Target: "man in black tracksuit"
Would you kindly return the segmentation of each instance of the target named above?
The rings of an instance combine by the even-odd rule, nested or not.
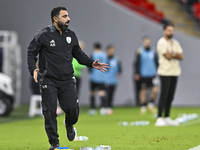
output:
[[[33,77],[36,83],[38,82],[37,78],[39,73],[39,82],[40,90],[42,97],[42,104],[43,114],[45,118],[45,127],[48,138],[51,145],[50,150],[52,150],[59,146],[59,142],[58,138],[56,114],[57,100],[58,98],[62,110],[66,113],[65,120],[65,124],[67,131],[67,137],[69,141],[73,141],[75,136],[73,125],[77,122],[79,114],[79,107],[78,105],[79,101],[77,95],[77,90],[75,84],[75,78],[73,73],[72,62],[73,57],[76,58],[79,63],[87,66],[95,68],[103,72],[106,71],[107,65],[103,63],[99,63],[98,60],[95,61],[91,59],[80,49],[77,38],[74,32],[68,29],[68,25],[70,21],[66,7],[55,7],[51,12],[52,25],[46,27],[41,30],[35,35],[28,48],[28,52],[27,56],[28,60],[28,68],[30,73]],[[39,69],[36,69],[36,63],[38,53],[39,55]]]

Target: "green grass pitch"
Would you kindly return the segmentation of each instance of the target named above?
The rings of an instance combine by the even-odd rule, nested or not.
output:
[[[154,127],[155,119],[149,111],[145,115],[141,115],[138,108],[132,108],[114,108],[114,116],[101,116],[99,113],[95,116],[87,116],[87,108],[81,108],[79,120],[75,126],[79,135],[90,137],[88,141],[77,141],[69,142],[66,137],[66,132],[63,123],[64,115],[59,116],[57,117],[58,123],[58,130],[60,142],[61,146],[67,146],[72,149],[78,150],[82,147],[96,147],[100,145],[110,145],[112,148],[112,150],[186,150],[195,146],[200,145],[200,123],[199,119],[190,122],[186,124],[179,127]],[[17,112],[12,114],[9,118],[0,118],[0,148],[3,150],[48,150],[50,146],[45,132],[44,125],[44,121],[42,117],[37,117],[29,119],[21,115],[22,120],[16,119]],[[179,113],[196,113],[200,114],[200,108],[172,108],[171,115],[173,119],[177,117]],[[118,121],[136,121],[138,120],[146,120],[150,121],[150,126],[118,126]],[[25,115],[27,116],[27,112]]]

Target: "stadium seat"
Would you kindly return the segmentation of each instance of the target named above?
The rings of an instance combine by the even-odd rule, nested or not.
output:
[[[30,100],[29,113],[29,117],[34,117],[36,115],[42,115],[42,109],[41,104],[39,108],[38,105],[38,101],[40,103],[42,99],[41,100],[41,95],[32,95]]]
[[[193,4],[193,8],[194,14],[195,19],[200,20],[200,3],[198,2],[197,2]]]
[[[112,0],[126,7],[143,16],[145,16],[157,22],[163,22],[161,21],[165,18],[164,17],[163,13],[161,13],[157,11],[156,12],[155,6],[154,4],[149,2],[146,0]]]
[[[154,11],[155,11],[155,5],[153,3],[149,3],[146,8],[149,10]]]

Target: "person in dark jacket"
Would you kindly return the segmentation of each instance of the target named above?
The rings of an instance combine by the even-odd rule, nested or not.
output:
[[[55,7],[51,12],[52,25],[47,26],[42,29],[36,34],[28,47],[27,57],[28,61],[28,68],[30,73],[33,77],[36,83],[39,81],[40,92],[42,97],[42,109],[45,120],[45,127],[48,138],[51,145],[50,150],[53,150],[57,147],[59,147],[59,143],[57,130],[56,109],[57,103],[57,99],[59,100],[60,106],[65,113],[65,124],[67,132],[67,137],[69,141],[73,141],[75,137],[75,132],[73,126],[78,120],[79,112],[79,101],[77,95],[76,83],[73,70],[72,63],[73,58],[76,58],[79,63],[88,67],[92,67],[101,71],[104,72],[108,66],[107,64],[98,62],[99,60],[95,61],[91,59],[80,49],[76,35],[72,30],[68,29],[68,25],[70,20],[66,7]],[[36,69],[36,63],[38,53],[39,55],[39,69]]]

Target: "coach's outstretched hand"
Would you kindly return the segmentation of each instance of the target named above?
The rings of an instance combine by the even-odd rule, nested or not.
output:
[[[100,70],[102,72],[104,72],[108,70],[105,68],[109,68],[108,64],[102,63],[99,62],[99,59],[97,59],[97,60],[93,62],[92,67],[93,65],[93,68]]]

